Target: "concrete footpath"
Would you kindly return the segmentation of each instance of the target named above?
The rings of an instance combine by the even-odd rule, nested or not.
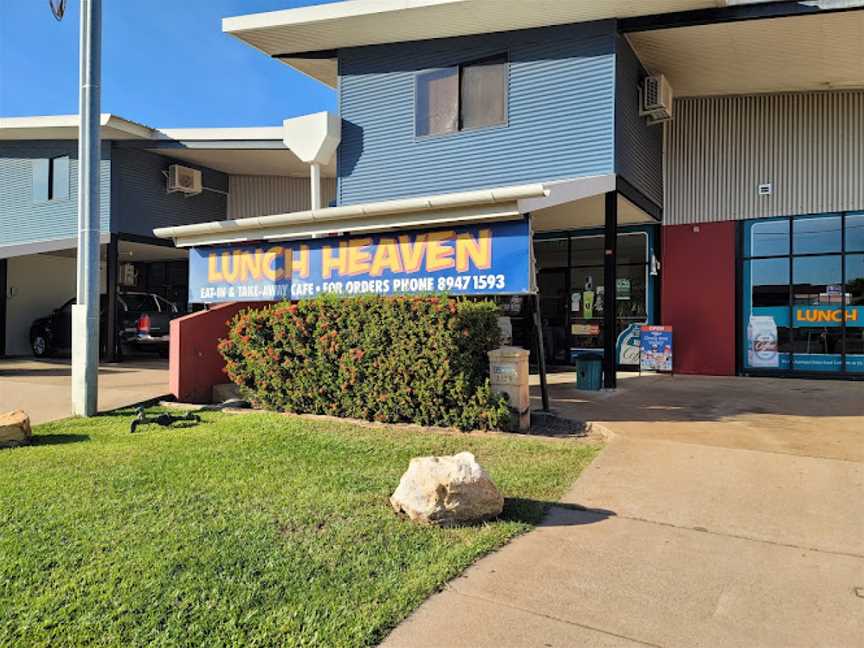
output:
[[[0,411],[21,409],[28,413],[34,425],[71,416],[71,368],[69,359],[36,360],[22,359],[0,359]],[[104,412],[168,394],[168,360],[144,358],[136,358],[123,363],[101,365],[99,372],[99,410]]]
[[[864,439],[864,384],[820,383],[809,393],[807,383],[787,380],[760,386],[738,378],[723,392],[724,380],[676,378],[677,383],[657,383],[646,402],[663,414],[655,420],[639,408],[631,389],[587,398],[566,385],[553,390],[553,407],[576,417],[582,408],[606,413],[613,436],[601,456],[587,469],[541,527],[481,561],[434,596],[384,641],[383,646],[429,647],[698,646],[809,646],[849,648],[864,647],[864,466],[859,459]],[[833,408],[817,403],[835,384],[840,395]],[[680,390],[686,392],[690,422],[681,413]],[[799,390],[784,412],[781,393]],[[761,388],[760,397],[737,392]],[[729,407],[713,409],[724,398]],[[700,394],[706,410],[698,410]]]

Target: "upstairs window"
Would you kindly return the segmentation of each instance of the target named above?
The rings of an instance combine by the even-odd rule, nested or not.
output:
[[[65,156],[48,159],[37,159],[32,161],[33,171],[33,180],[32,193],[34,202],[63,201],[68,200],[69,196],[70,174],[70,158]]]
[[[419,73],[416,78],[416,102],[415,111],[417,136],[438,135],[473,129],[505,124],[507,119],[508,59],[506,53],[450,67]]]

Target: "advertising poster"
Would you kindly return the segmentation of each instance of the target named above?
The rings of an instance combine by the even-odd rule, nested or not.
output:
[[[629,301],[631,298],[631,284],[630,279],[626,278],[616,280],[616,299],[620,301]]]
[[[619,365],[628,366],[638,366],[640,363],[640,351],[641,347],[640,342],[642,323],[634,323],[627,326],[619,335],[616,342],[616,346]]]
[[[779,368],[778,330],[774,318],[770,316],[751,315],[747,328],[748,336],[748,366],[755,368]]]
[[[673,369],[673,334],[672,327],[664,326],[642,326],[640,332],[640,370],[672,373]]]
[[[594,298],[595,296],[593,290],[587,290],[582,293],[583,311],[583,318],[590,319],[594,317]]]
[[[189,260],[189,302],[194,303],[299,300],[326,293],[344,296],[375,294],[383,295],[444,293],[454,295],[531,294],[530,268],[531,248],[528,221],[519,220],[425,230],[401,231],[346,237],[335,237],[313,240],[192,248]]]

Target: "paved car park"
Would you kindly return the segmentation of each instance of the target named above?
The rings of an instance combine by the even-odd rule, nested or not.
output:
[[[70,394],[71,386],[71,368],[69,359],[37,360],[26,358],[0,359],[0,411],[22,409],[30,415],[32,423],[37,424],[70,416],[72,409]],[[120,364],[101,364],[99,372],[99,411],[107,411],[168,394],[168,360],[144,358],[129,360]]]

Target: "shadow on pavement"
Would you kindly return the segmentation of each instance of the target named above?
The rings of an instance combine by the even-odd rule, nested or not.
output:
[[[591,509],[575,504],[534,500],[521,498],[505,498],[504,510],[501,519],[511,521],[515,521],[542,526],[576,526],[596,523],[617,515],[614,511],[602,509]]]

